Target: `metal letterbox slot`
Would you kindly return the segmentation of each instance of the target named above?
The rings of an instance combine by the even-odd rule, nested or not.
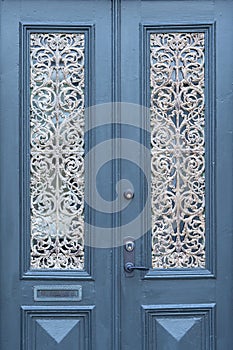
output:
[[[53,285],[49,286],[35,286],[34,289],[34,300],[37,301],[81,301],[82,297],[82,286],[78,285],[68,285],[64,286],[56,285]]]

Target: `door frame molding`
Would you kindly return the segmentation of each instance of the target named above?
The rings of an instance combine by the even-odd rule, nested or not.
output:
[[[205,99],[206,103],[205,108],[205,179],[206,217],[205,223],[206,253],[206,268],[194,269],[187,268],[167,270],[163,269],[151,269],[144,277],[144,279],[179,278],[215,278],[216,276],[216,221],[216,188],[215,184],[216,172],[216,126],[216,94],[215,90],[216,64],[216,23],[212,22],[202,23],[204,22],[184,23],[160,23],[156,24],[148,23],[141,23],[141,68],[141,77],[142,85],[141,98],[142,96],[141,104],[149,109],[150,105],[149,71],[150,63],[149,51],[150,53],[149,37],[151,33],[182,32],[205,32]],[[151,231],[144,235],[142,250],[148,252],[142,264],[147,266],[151,266],[151,258],[148,253],[151,245]],[[149,120],[145,120],[144,130],[149,130]],[[148,213],[147,220],[150,220],[150,213]],[[147,139],[145,134],[144,138]]]

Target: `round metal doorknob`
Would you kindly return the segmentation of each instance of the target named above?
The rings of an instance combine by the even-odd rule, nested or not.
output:
[[[124,193],[124,197],[128,200],[132,199],[134,196],[134,192],[131,190],[126,190]]]

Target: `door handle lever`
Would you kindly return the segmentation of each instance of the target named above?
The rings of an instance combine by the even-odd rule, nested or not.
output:
[[[143,266],[136,266],[131,262],[127,262],[124,267],[126,272],[128,272],[129,273],[134,271],[135,270],[142,270],[146,271],[150,269],[150,268]]]

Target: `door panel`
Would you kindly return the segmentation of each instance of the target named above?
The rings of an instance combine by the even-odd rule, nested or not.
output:
[[[142,0],[50,1],[6,0],[1,2],[1,222],[0,264],[1,268],[1,307],[0,348],[12,350],[56,349],[173,350],[219,350],[232,348],[231,326],[232,320],[232,182],[232,59],[233,55],[231,42],[233,5],[232,1],[167,0],[163,1]],[[125,270],[125,263],[131,263],[129,270]]]
[[[232,274],[228,267],[232,242],[232,215],[222,213],[232,207],[232,183],[228,177],[232,170],[232,160],[227,157],[232,151],[232,139],[230,135],[232,127],[231,117],[232,103],[225,97],[231,92],[232,74],[223,82],[221,70],[230,72],[232,61],[232,49],[228,44],[233,25],[228,13],[232,12],[232,2],[221,2],[169,1],[141,1],[139,7],[137,2],[123,1],[121,12],[121,100],[141,104],[151,110],[137,121],[142,131],[137,143],[146,143],[152,157],[141,165],[143,170],[151,168],[147,186],[150,190],[150,204],[146,218],[152,225],[152,229],[142,233],[142,237],[135,241],[135,266],[150,267],[149,272],[133,270],[132,276],[122,274],[121,309],[122,341],[126,349],[220,349],[232,346],[232,339],[225,334],[230,334],[229,321],[232,317],[229,313],[229,305],[228,292],[232,285]],[[229,320],[223,330],[220,317],[225,312]],[[226,183],[230,189],[224,200],[221,192],[227,193]],[[230,167],[228,173],[223,173],[224,165]],[[138,229],[132,224],[131,236]],[[125,248],[122,248],[122,260],[124,265]],[[125,114],[124,123],[132,123]],[[224,103],[224,118],[220,115]],[[188,70],[192,65],[192,78]],[[193,87],[198,89],[198,93],[193,93]],[[172,37],[177,37],[172,45]],[[181,43],[180,38],[184,38],[185,43]],[[225,253],[228,257],[228,264],[225,259]],[[185,59],[186,52],[189,58]]]
[[[206,32],[187,32],[183,31],[176,33],[150,33],[149,39],[150,55],[150,85],[152,89],[150,98],[151,112],[151,164],[152,168],[151,181],[152,237],[152,269],[193,268],[205,268],[206,264],[205,227],[205,161],[205,144],[204,137],[206,120],[204,110],[205,106],[204,97],[205,81],[209,81],[210,77],[206,76],[204,61],[209,62],[206,53]]]
[[[22,44],[22,91],[24,95],[22,102],[22,132],[21,142],[23,149],[23,164],[21,168],[22,189],[21,198],[24,205],[22,209],[22,233],[24,237],[24,249],[21,254],[28,258],[23,261],[23,275],[49,273],[51,278],[51,269],[62,271],[83,270],[88,268],[88,259],[90,252],[86,249],[84,255],[84,194],[85,190],[84,165],[84,132],[85,126],[84,109],[91,97],[91,91],[88,84],[91,76],[91,70],[87,63],[91,61],[91,43],[94,39],[92,27],[73,27],[37,26],[21,24]],[[30,162],[27,160],[30,153]]]
[[[92,335],[91,328],[92,320],[91,315],[93,308],[91,307],[79,307],[79,308],[72,306],[63,307],[57,306],[49,306],[45,307],[33,306],[29,308],[24,306],[22,309],[23,318],[22,318],[24,330],[23,335],[23,340],[22,349],[66,349],[72,349],[90,349],[92,346]]]
[[[144,26],[144,34],[149,46],[144,46],[144,50],[150,50],[150,55],[146,64],[148,75],[143,75],[150,84],[152,90],[147,100],[151,109],[151,177],[152,264],[154,271],[158,268],[164,276],[175,273],[170,269],[176,269],[176,274],[184,275],[195,274],[199,267],[198,275],[214,275],[214,262],[215,228],[214,224],[215,212],[215,193],[211,190],[214,186],[214,141],[215,137],[214,98],[213,90],[214,80],[214,24],[211,25],[181,25],[154,27]],[[163,68],[164,78],[160,78],[161,71],[160,64],[164,59]],[[144,88],[149,91],[148,83]]]
[[[103,298],[106,290],[111,295],[113,281],[110,249],[93,249],[86,245],[88,231],[83,224],[84,216],[83,211],[84,199],[91,191],[88,182],[89,164],[84,166],[83,152],[84,128],[89,126],[90,121],[86,116],[84,125],[84,108],[93,104],[108,102],[112,99],[111,38],[111,3],[107,1],[50,1],[12,1],[1,2],[1,69],[2,73],[1,88],[1,135],[2,145],[1,169],[6,169],[1,175],[1,240],[9,243],[1,247],[1,284],[5,286],[1,290],[1,349],[90,349],[111,348],[113,339],[112,306],[111,298]],[[102,57],[102,51],[107,52],[107,58]],[[91,142],[87,138],[85,147]],[[107,268],[102,274],[104,264]],[[101,338],[95,335],[102,334]]]
[[[76,269],[83,270],[85,262],[84,255],[84,123],[85,88],[86,64],[85,46],[87,49],[85,34],[81,33],[36,33],[36,29],[29,37],[30,47],[30,84],[31,88],[30,99],[30,121],[31,127],[30,138],[31,142],[30,151],[31,160],[30,164],[31,220],[31,250],[30,269]],[[25,46],[25,51],[29,50]]]

